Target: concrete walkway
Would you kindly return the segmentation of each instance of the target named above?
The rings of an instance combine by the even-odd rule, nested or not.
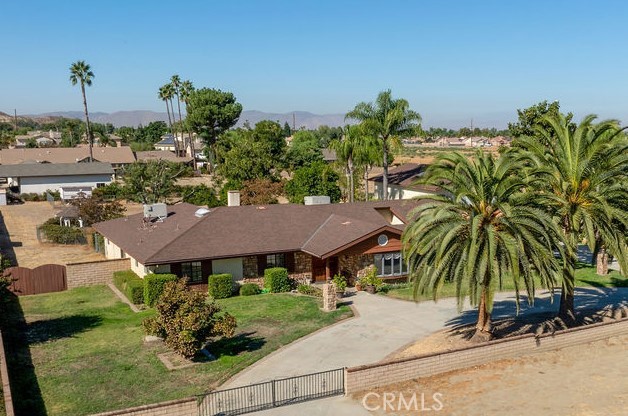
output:
[[[476,312],[467,305],[462,313],[458,313],[455,298],[448,298],[435,302],[427,301],[419,303],[398,300],[360,292],[347,299],[359,313],[358,317],[345,321],[290,344],[256,363],[227,382],[220,389],[235,387],[280,378],[345,367],[350,367],[379,361],[409,343],[426,337],[434,332],[450,327],[475,322]],[[311,415],[350,415],[369,414],[356,402],[344,396],[259,412],[266,415],[290,415],[300,413]],[[589,288],[576,288],[576,309],[600,309],[609,305],[628,304],[628,288],[605,289]],[[558,310],[559,294],[555,294],[553,303],[547,293],[543,293],[536,299],[534,308],[529,308],[525,299],[521,301],[520,315]],[[493,315],[494,320],[515,315],[515,301],[512,293],[500,293],[495,296]]]

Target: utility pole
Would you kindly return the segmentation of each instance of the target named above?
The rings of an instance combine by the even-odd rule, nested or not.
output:
[[[14,129],[16,133],[17,131],[17,112],[15,108],[14,110]]]
[[[293,115],[293,126],[292,130],[293,132],[296,131],[296,117],[294,112]]]

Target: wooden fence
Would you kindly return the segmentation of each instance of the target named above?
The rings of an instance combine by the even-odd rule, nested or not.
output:
[[[53,264],[46,264],[33,269],[22,267],[11,267],[5,270],[4,275],[10,277],[13,281],[9,289],[18,296],[63,291],[67,289],[66,267],[61,265]]]

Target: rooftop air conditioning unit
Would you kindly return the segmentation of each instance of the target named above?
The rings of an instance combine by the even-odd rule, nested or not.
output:
[[[143,206],[144,218],[151,219],[157,219],[163,221],[168,216],[167,207],[166,203],[155,203],[157,204],[145,205]]]

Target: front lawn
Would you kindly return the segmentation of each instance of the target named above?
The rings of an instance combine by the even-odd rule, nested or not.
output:
[[[598,276],[596,273],[596,268],[585,264],[579,264],[576,273],[576,281],[575,283],[577,287],[601,287],[605,288],[616,287],[628,287],[628,279],[623,276],[616,271],[611,271],[607,276]],[[405,300],[414,300],[412,285],[400,285],[403,287],[390,289],[385,295],[395,298]],[[453,283],[445,283],[439,293],[439,298],[451,297],[455,297],[455,287]],[[506,279],[503,287],[503,291],[514,291],[514,286],[511,279]],[[418,301],[433,300],[432,294],[423,295],[418,293]],[[536,287],[540,289],[541,285],[537,282]],[[521,292],[524,292],[524,287]]]
[[[219,341],[209,347],[218,360],[174,371],[168,371],[155,355],[166,350],[163,346],[145,347],[143,343],[142,319],[155,313],[152,309],[135,314],[106,287],[98,286],[57,293],[22,297],[20,302],[26,322],[26,338],[35,375],[15,382],[21,386],[14,398],[17,404],[24,403],[21,414],[43,414],[42,405],[48,415],[82,415],[181,398],[202,393],[215,388],[235,374],[276,349],[320,328],[350,316],[351,310],[345,306],[332,313],[321,312],[316,298],[284,294],[269,294],[220,300],[222,307],[238,319],[237,335],[229,341]],[[10,376],[20,378],[19,370],[13,370]],[[39,395],[39,400],[27,399]]]

